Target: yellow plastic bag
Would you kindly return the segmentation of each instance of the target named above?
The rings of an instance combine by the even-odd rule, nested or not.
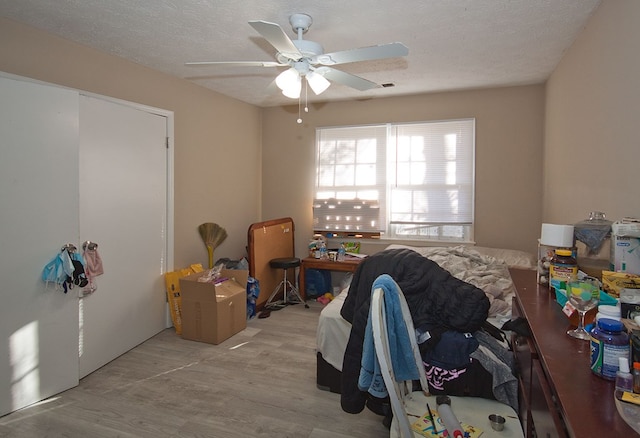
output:
[[[172,321],[177,334],[181,334],[182,330],[181,307],[181,299],[179,279],[186,276],[203,271],[202,264],[195,264],[187,268],[175,271],[165,273],[165,279],[167,295]]]

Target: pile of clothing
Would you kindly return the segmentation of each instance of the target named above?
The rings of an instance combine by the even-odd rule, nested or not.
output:
[[[483,290],[452,275],[433,261],[409,249],[389,249],[369,256],[361,262],[352,280],[347,297],[341,310],[341,317],[353,324],[344,357],[342,371],[341,406],[345,412],[358,413],[370,404],[372,396],[358,387],[363,351],[363,345],[369,313],[372,285],[379,276],[387,274],[397,283],[406,298],[417,333],[431,392],[452,395],[469,395],[496,399],[517,408],[517,381],[512,372],[512,357],[507,348],[482,329],[486,322],[490,306],[490,301]]]

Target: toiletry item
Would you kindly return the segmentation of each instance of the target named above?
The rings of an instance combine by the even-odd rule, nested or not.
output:
[[[634,380],[632,375],[629,369],[629,363],[628,358],[624,357],[619,357],[619,369],[616,373],[615,384],[615,389],[618,390],[630,392],[633,392],[634,384]]]
[[[633,392],[636,393],[640,393],[640,362],[634,362],[633,365]]]

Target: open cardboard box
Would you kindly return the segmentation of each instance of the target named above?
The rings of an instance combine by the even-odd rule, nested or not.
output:
[[[227,278],[227,280],[217,284],[197,281],[199,278],[207,274],[207,271],[180,278],[182,317],[182,338],[192,340],[214,344],[220,343],[246,328],[246,286],[249,272],[245,270],[232,270],[222,269],[220,278]]]

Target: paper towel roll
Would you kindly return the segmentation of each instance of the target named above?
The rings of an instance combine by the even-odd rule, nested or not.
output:
[[[544,245],[559,247],[573,247],[574,237],[574,225],[564,225],[543,223],[542,226],[540,243]]]

